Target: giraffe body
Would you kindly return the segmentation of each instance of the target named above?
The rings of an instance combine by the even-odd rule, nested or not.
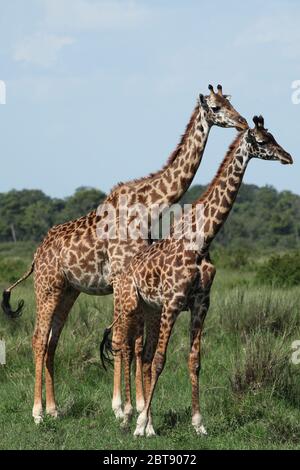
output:
[[[205,318],[209,308],[210,292],[216,271],[209,258],[209,246],[226,220],[233,205],[242,181],[249,160],[253,157],[269,160],[278,160],[284,164],[292,164],[292,157],[280,147],[273,137],[264,127],[263,118],[254,117],[255,128],[240,133],[230,148],[216,176],[204,195],[193,205],[192,238],[196,233],[196,208],[199,204],[203,207],[204,218],[202,222],[203,237],[200,245],[191,251],[190,241],[183,236],[178,238],[181,228],[180,224],[175,224],[174,232],[170,237],[151,246],[133,258],[126,271],[119,278],[119,285],[115,295],[115,302],[120,310],[124,338],[122,352],[124,361],[126,402],[125,406],[130,403],[130,367],[134,340],[138,335],[139,325],[143,322],[145,305],[151,305],[153,319],[152,326],[149,330],[144,349],[143,367],[145,395],[146,401],[144,409],[138,417],[135,435],[148,435],[147,428],[150,420],[152,435],[154,430],[152,426],[150,408],[157,381],[164,367],[167,347],[174,323],[181,311],[191,309],[191,330],[189,364],[190,377],[192,386],[192,424],[198,434],[206,434],[201,417],[199,401],[199,380],[201,335]],[[130,418],[125,415],[124,420],[127,425]]]
[[[36,251],[34,258],[35,289],[37,308],[36,324],[33,339],[36,373],[33,417],[38,424],[42,418],[42,373],[45,364],[46,400],[46,411],[54,417],[57,413],[54,392],[54,355],[61,332],[70,310],[81,292],[94,295],[104,295],[112,293],[120,275],[135,255],[149,245],[149,240],[144,238],[130,239],[123,239],[118,231],[115,237],[106,239],[98,239],[97,228],[104,216],[97,211],[93,211],[87,215],[76,220],[52,228]],[[200,95],[199,102],[195,108],[182,139],[164,167],[158,172],[146,177],[116,186],[105,200],[105,204],[110,205],[116,210],[118,222],[120,218],[119,199],[125,196],[129,209],[140,203],[149,211],[155,204],[162,208],[158,215],[167,207],[177,202],[189,187],[202,159],[211,126],[246,128],[247,122],[233,107],[223,93],[220,85],[216,94],[210,85],[210,95],[206,96]],[[121,357],[117,354],[115,363],[113,407],[117,417],[122,417],[120,386],[121,382]],[[142,408],[144,402],[141,375],[141,338],[136,344],[138,408]],[[19,313],[20,307],[15,313],[11,309],[9,303],[10,292],[20,281],[5,291],[2,304],[4,310],[9,316]],[[117,327],[114,335],[119,336]],[[131,412],[128,403],[127,414]],[[133,215],[130,222],[135,220]]]

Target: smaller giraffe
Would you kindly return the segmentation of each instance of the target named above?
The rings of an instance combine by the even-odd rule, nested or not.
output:
[[[143,313],[151,307],[154,320],[150,337],[146,338],[143,361],[146,404],[137,421],[135,436],[155,434],[151,420],[150,408],[158,378],[164,367],[168,342],[175,322],[180,312],[187,309],[191,309],[191,337],[189,361],[189,368],[192,387],[192,424],[198,434],[206,434],[201,418],[199,402],[199,381],[201,336],[204,322],[209,306],[210,291],[215,275],[215,268],[211,262],[209,254],[210,244],[226,220],[237,196],[249,160],[254,157],[266,160],[277,160],[284,164],[293,164],[292,158],[276,141],[264,126],[263,117],[253,117],[255,127],[239,133],[229,149],[215,177],[203,196],[193,204],[190,233],[192,237],[179,236],[183,219],[175,225],[173,233],[169,237],[151,246],[133,258],[126,272],[122,276],[115,300],[119,302],[124,339],[122,354],[124,362],[126,399],[124,422],[128,423],[130,416],[126,416],[126,403],[130,403],[130,366],[134,348],[134,339],[143,320]],[[200,204],[203,216],[200,226],[197,222],[196,211]],[[196,236],[201,232],[201,237]]]

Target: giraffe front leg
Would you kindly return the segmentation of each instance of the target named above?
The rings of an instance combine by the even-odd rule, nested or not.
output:
[[[143,352],[143,373],[144,387],[145,399],[147,400],[150,392],[151,384],[151,367],[154,355],[157,345],[160,328],[161,310],[148,312],[145,317],[146,325],[146,339]],[[146,436],[148,437],[156,435],[152,422],[151,410],[149,410],[148,419],[148,423],[146,427]]]
[[[122,325],[118,321],[113,329],[112,340],[112,345],[114,353],[114,367],[113,386],[112,409],[114,413],[117,420],[122,420],[124,417],[124,413],[122,409],[122,396],[121,392],[122,380],[122,353],[121,353],[123,337],[123,332]],[[120,277],[116,276],[113,283],[114,297],[114,322],[120,314],[121,297],[120,294]]]
[[[133,409],[131,401],[131,365],[133,354],[133,350],[132,339],[127,337],[126,333],[124,331],[124,344],[122,350],[122,357],[124,365],[124,371],[125,393],[124,416],[121,425],[121,429],[127,430],[133,413]]]
[[[199,393],[199,376],[201,365],[201,339],[203,324],[205,317],[209,307],[209,293],[206,297],[196,301],[191,313],[191,338],[189,360],[189,369],[192,391],[192,425],[198,435],[206,435],[207,433],[202,421],[202,417],[200,412]]]
[[[167,345],[169,341],[173,326],[179,312],[177,308],[170,305],[164,307],[161,319],[158,343],[151,366],[151,384],[145,407],[138,417],[136,428],[134,434],[135,437],[140,436],[144,436],[149,422],[151,404],[158,379],[165,365]],[[149,427],[148,433],[146,432],[147,437],[152,435]],[[150,422],[150,423],[152,427],[152,422]]]
[[[143,350],[144,328],[144,321],[141,320],[137,326],[137,337],[135,341],[135,351],[136,371],[135,376],[136,398],[136,409],[139,414],[144,408],[145,404],[143,382],[143,369],[142,356]],[[141,310],[141,319],[143,314]]]
[[[121,380],[122,382],[122,356],[121,351],[122,337],[123,337],[122,333],[122,329],[119,327],[115,327],[113,331],[113,336],[112,340],[115,353],[114,354],[114,382],[113,389],[112,408],[114,413],[117,420],[120,420],[124,418],[124,413],[122,409]]]

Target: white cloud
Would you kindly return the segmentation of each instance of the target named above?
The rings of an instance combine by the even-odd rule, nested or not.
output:
[[[100,30],[130,28],[134,26],[139,25],[148,17],[149,9],[134,0],[53,0],[44,0],[45,14],[45,26],[51,29],[67,31],[77,31]]]
[[[38,32],[30,36],[25,37],[22,41],[15,46],[13,56],[14,60],[21,61],[45,67],[50,67],[55,63],[59,51],[65,46],[73,44],[74,40],[73,38],[66,36],[59,36],[51,34],[43,33]]]
[[[43,15],[37,25],[36,32],[31,35],[25,37],[13,47],[13,59],[16,61],[21,61],[44,67],[51,67],[56,61],[59,53],[63,47],[73,44],[74,40],[73,36],[77,33],[90,31],[95,32],[106,30],[123,30],[138,26],[142,26],[149,13],[149,9],[134,0],[43,0]]]
[[[291,58],[298,58],[300,54],[299,44],[300,40],[300,33],[298,15],[286,14],[278,14],[271,17],[263,17],[256,20],[250,27],[245,30],[236,38],[235,45],[241,47],[248,46],[252,46],[255,44],[259,44],[263,45],[272,44],[276,47],[276,51],[281,53],[281,55]]]

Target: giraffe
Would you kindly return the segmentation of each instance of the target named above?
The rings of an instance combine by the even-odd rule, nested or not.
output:
[[[30,269],[21,279],[4,291],[2,305],[4,312],[11,317],[17,317],[21,312],[23,304],[22,300],[14,312],[10,306],[10,297],[12,289],[34,272],[34,281],[37,311],[35,328],[32,343],[35,362],[35,379],[34,402],[32,414],[36,423],[41,422],[43,414],[42,401],[42,388],[43,370],[45,370],[46,400],[46,413],[54,417],[58,415],[54,391],[54,357],[59,338],[69,312],[81,292],[94,295],[105,295],[113,292],[116,279],[134,255],[150,243],[143,238],[124,240],[118,232],[115,238],[98,238],[97,227],[104,215],[95,210],[79,219],[53,227],[37,249]],[[219,84],[216,93],[210,84],[209,94],[205,96],[201,94],[180,142],[161,170],[146,177],[117,185],[105,200],[105,205],[110,204],[118,212],[120,199],[125,197],[129,208],[138,202],[149,209],[155,204],[161,206],[169,206],[179,200],[191,183],[201,161],[210,130],[213,125],[241,129],[247,127],[247,122],[234,108],[229,101],[229,96],[223,94],[222,88]],[[114,384],[114,392],[112,404],[117,416],[121,413],[121,365],[116,357]],[[137,400],[143,403],[141,359],[137,355],[137,373],[141,377],[137,382]]]
[[[239,133],[229,149],[215,177],[204,194],[192,206],[190,226],[184,227],[186,219],[184,215],[180,221],[175,223],[174,229],[170,236],[158,242],[135,256],[119,279],[120,284],[116,292],[115,303],[119,304],[120,315],[115,321],[121,320],[124,338],[122,352],[124,362],[126,399],[124,411],[130,400],[130,367],[134,340],[143,317],[141,313],[145,307],[151,307],[154,320],[149,334],[146,339],[143,359],[145,394],[146,402],[143,411],[139,414],[134,436],[155,435],[152,424],[150,409],[157,380],[164,367],[168,342],[176,319],[180,312],[190,308],[191,314],[189,367],[192,390],[192,424],[198,434],[207,434],[201,419],[199,400],[199,380],[201,335],[205,318],[209,308],[211,288],[216,270],[210,259],[209,246],[226,220],[237,196],[247,166],[251,158],[259,158],[265,160],[277,160],[284,164],[293,164],[292,158],[276,141],[264,126],[264,117],[253,116],[255,127]],[[104,345],[110,331],[114,324],[107,329],[103,339]],[[202,219],[197,219],[197,211],[200,207]],[[124,421],[128,424],[130,416],[124,415]]]

